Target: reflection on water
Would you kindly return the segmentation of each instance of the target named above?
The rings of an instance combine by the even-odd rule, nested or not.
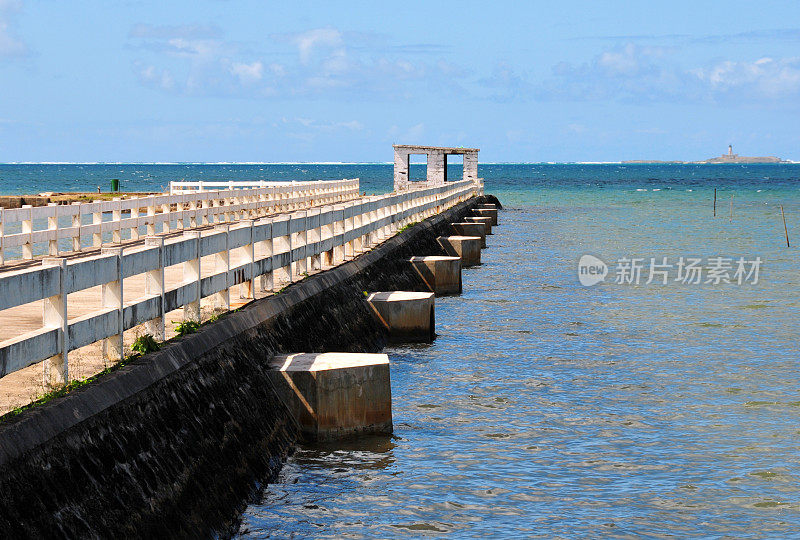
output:
[[[437,299],[437,340],[432,346],[391,349],[395,437],[371,438],[334,446],[301,448],[288,462],[281,475],[242,516],[243,537],[416,537],[451,532],[459,536],[629,536],[642,535],[788,537],[800,531],[800,393],[798,389],[798,251],[781,247],[782,223],[758,188],[780,194],[784,206],[793,208],[793,223],[800,223],[800,198],[794,184],[755,183],[737,191],[734,219],[710,217],[707,193],[681,191],[666,181],[660,192],[619,189],[552,190],[529,195],[529,204],[503,212],[481,267],[465,270],[463,296]],[[611,262],[622,256],[761,256],[765,263],[758,285],[601,285],[586,289],[577,282],[577,260],[586,252]]]

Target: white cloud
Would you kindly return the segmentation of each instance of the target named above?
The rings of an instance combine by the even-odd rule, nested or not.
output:
[[[257,82],[263,78],[264,67],[261,61],[257,61],[250,64],[242,63],[233,63],[230,69],[231,73],[237,76],[243,84],[247,84]]]
[[[465,92],[461,85],[469,73],[460,67],[438,59],[433,62],[426,62],[418,56],[429,45],[417,47],[412,54],[394,50],[390,47],[370,47],[371,43],[381,40],[372,35],[346,33],[331,27],[312,29],[297,33],[271,35],[274,45],[283,46],[282,56],[269,56],[220,37],[220,31],[214,26],[152,26],[139,24],[128,33],[134,47],[151,57],[139,59],[139,64],[153,67],[160,77],[162,71],[169,73],[175,91],[219,96],[284,97],[323,96],[327,98],[368,99],[410,99],[420,92],[448,95]],[[167,89],[163,83],[155,84],[157,75],[140,74],[140,79],[148,84]]]
[[[220,28],[214,25],[152,25],[140,23],[133,26],[128,36],[132,38],[151,39],[170,39],[174,38],[191,39],[217,39],[222,37],[222,32]]]
[[[314,49],[319,48],[327,49],[334,48],[341,48],[343,44],[342,33],[334,28],[321,28],[314,29],[294,35],[290,38],[297,46],[301,62],[306,65],[311,61]]]
[[[12,23],[15,16],[22,9],[22,2],[18,0],[0,0],[0,57],[12,58],[24,56],[28,54],[28,49],[24,42],[18,37]]]
[[[173,90],[175,85],[174,80],[170,72],[166,70],[159,70],[154,66],[150,65],[139,69],[138,73],[140,80],[147,84],[166,90]]]
[[[711,67],[692,70],[698,79],[707,84],[712,92],[723,95],[737,93],[755,98],[778,99],[797,97],[800,92],[800,58],[792,58],[776,59],[765,57],[751,62],[743,61],[722,61]]]
[[[562,62],[553,67],[553,77],[535,86],[535,96],[544,100],[569,100],[576,101],[609,100],[641,102],[689,102],[734,103],[746,105],[768,105],[772,103],[788,103],[800,97],[800,57],[780,58],[763,57],[755,60],[723,60],[706,67],[683,68],[672,56],[673,49],[658,47],[645,47],[629,43],[599,53],[591,61],[578,65]]]

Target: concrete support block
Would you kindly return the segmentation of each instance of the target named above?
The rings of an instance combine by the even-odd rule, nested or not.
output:
[[[280,398],[296,419],[305,438],[311,440],[332,440],[360,434],[392,433],[390,369],[388,356],[384,354],[340,353],[299,353],[274,357],[269,364],[272,369],[270,375],[274,387]]]
[[[485,234],[488,235],[494,234],[492,232],[492,218],[489,216],[466,216],[463,221],[469,222],[482,223],[485,227]]]
[[[438,296],[452,294],[460,294],[462,291],[461,268],[461,261],[460,257],[454,256],[415,256],[410,259],[411,264],[432,291]]]
[[[494,226],[498,225],[498,211],[496,207],[477,207],[472,210],[472,213],[476,216],[487,216],[492,218],[492,225]]]
[[[383,324],[389,331],[390,340],[394,342],[432,342],[435,336],[435,326],[434,293],[397,291],[390,292],[378,292],[372,293],[367,297],[367,301]]]
[[[451,226],[455,234],[465,236],[476,236],[481,238],[481,247],[486,248],[486,235],[485,226],[481,223],[462,222],[460,223],[451,223]]]
[[[478,236],[448,236],[444,237],[438,237],[437,241],[448,254],[452,256],[457,256],[461,258],[462,267],[476,266],[481,264],[481,238]]]

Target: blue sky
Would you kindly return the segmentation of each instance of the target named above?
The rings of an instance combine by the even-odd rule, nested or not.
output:
[[[663,2],[469,2],[387,2],[107,1],[0,0],[0,161],[391,161],[391,143],[480,146],[482,161],[609,161],[627,159],[701,159],[722,153],[731,142],[738,153],[800,159],[800,2],[679,1]]]

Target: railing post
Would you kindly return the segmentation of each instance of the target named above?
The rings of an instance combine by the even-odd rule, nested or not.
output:
[[[101,201],[100,200],[96,200],[92,202],[97,204],[96,211],[92,213],[92,223],[97,226],[98,232],[93,232],[93,247],[98,248],[102,247],[102,211],[99,210]]]
[[[146,236],[156,236],[155,217],[155,198],[152,196],[148,202],[147,211],[147,216],[148,216],[146,228]]]
[[[349,233],[355,230],[356,226],[355,209],[355,203],[345,204],[344,214],[350,214],[350,217],[345,217],[344,222],[344,232]],[[344,257],[355,257],[356,242],[357,238],[353,238],[344,242]]]
[[[59,268],[59,285],[58,294],[44,299],[43,304],[43,326],[50,328],[59,328],[58,347],[59,353],[43,361],[43,385],[47,388],[52,388],[67,384],[69,378],[68,365],[69,340],[67,310],[67,297],[65,285],[67,268],[66,259],[62,258],[44,258],[43,263],[44,268],[55,266]]]
[[[161,205],[162,218],[166,218],[162,222],[162,233],[169,233],[171,229],[171,204],[167,203]]]
[[[345,230],[344,205],[334,205],[333,230],[334,240],[337,236],[344,235]],[[341,243],[334,241],[333,256],[333,265],[337,265],[345,260],[346,252],[346,243],[343,236]]]
[[[54,237],[49,239],[48,244],[48,255],[55,257],[59,256],[58,240],[58,203],[48,203],[48,207],[52,207],[53,211],[53,215],[48,217],[48,231],[53,231]]]
[[[113,201],[115,205],[112,211],[112,221],[114,224],[114,228],[112,232],[112,242],[119,245],[122,241],[122,230],[121,223],[122,215],[121,210],[122,202],[121,204],[122,198],[114,198]]]
[[[322,233],[322,226],[320,225],[321,217],[321,212],[320,208],[315,210],[310,210],[307,214],[313,214],[312,220],[317,222],[316,228],[309,226],[307,238],[307,244],[316,244],[316,247],[307,250],[307,254],[310,256],[311,270],[322,270],[322,253],[319,251],[320,247],[319,242],[321,241]]]
[[[253,240],[253,234],[254,220],[250,219],[245,219],[240,222],[240,228],[249,228],[249,241],[246,245],[239,248],[242,255],[242,262],[246,263],[249,271],[249,278],[240,285],[240,290],[239,295],[240,299],[255,299],[254,274],[255,248],[255,244]]]
[[[26,219],[23,219],[21,225],[21,232],[28,235],[25,244],[22,245],[22,255],[23,259],[33,259],[33,249],[31,235],[33,230],[32,221],[32,205],[22,205],[22,209],[26,209]]]
[[[130,212],[130,217],[136,220],[134,225],[131,229],[131,234],[130,238],[133,240],[137,240],[140,238],[139,227],[139,215],[140,210],[139,203],[135,203]]]
[[[73,202],[72,205],[77,207],[77,213],[72,215],[71,221],[72,227],[77,229],[77,231],[71,238],[71,247],[73,252],[81,251],[81,229],[82,225],[81,202]]]
[[[216,309],[229,310],[230,306],[230,240],[229,235],[230,225],[226,223],[224,224],[219,224],[214,227],[215,231],[224,233],[225,243],[224,251],[217,252],[214,256],[215,273],[219,273],[220,271],[224,271],[225,281],[225,287],[220,291],[213,295],[213,304]]]
[[[145,322],[145,331],[150,334],[158,341],[165,341],[165,298],[164,294],[165,290],[164,283],[164,236],[149,236],[145,238],[145,246],[158,248],[158,263],[156,268],[146,272],[145,281],[145,295],[159,297],[158,317]]]
[[[300,278],[305,274],[307,275],[308,266],[306,253],[308,236],[307,225],[307,212],[303,211],[299,211],[292,214],[292,219],[302,219],[303,223],[303,226],[301,230],[292,234],[292,249],[301,248],[302,254],[294,264],[295,270],[294,274]],[[290,231],[292,226],[290,221]]]
[[[274,260],[270,262],[270,271],[262,274],[260,277],[260,284],[262,292],[272,292],[274,289],[274,268],[271,267]],[[269,233],[265,239],[259,243],[261,249],[262,255],[261,259],[273,258],[273,246],[272,231],[270,226]]]
[[[278,292],[285,279],[289,283],[293,282],[291,257],[292,247],[292,236],[289,230],[291,219],[285,219],[287,231],[285,236],[273,237],[273,256],[277,253],[288,253],[288,263],[284,266],[273,268],[273,290]],[[273,231],[275,230],[274,221],[273,222]]]
[[[117,333],[102,340],[102,353],[104,364],[107,368],[110,363],[123,361],[124,357],[123,339],[124,333],[124,306],[122,265],[123,255],[123,248],[119,247],[101,248],[102,255],[114,255],[116,266],[116,280],[101,285],[101,300],[103,308],[116,309]]]
[[[195,287],[193,299],[184,306],[184,320],[199,322],[201,321],[201,299],[202,295],[201,286],[201,262],[200,241],[201,235],[200,231],[187,231],[182,235],[186,238],[194,238],[194,251],[195,257],[184,262],[182,266],[183,270],[183,281],[185,284],[194,283]]]

